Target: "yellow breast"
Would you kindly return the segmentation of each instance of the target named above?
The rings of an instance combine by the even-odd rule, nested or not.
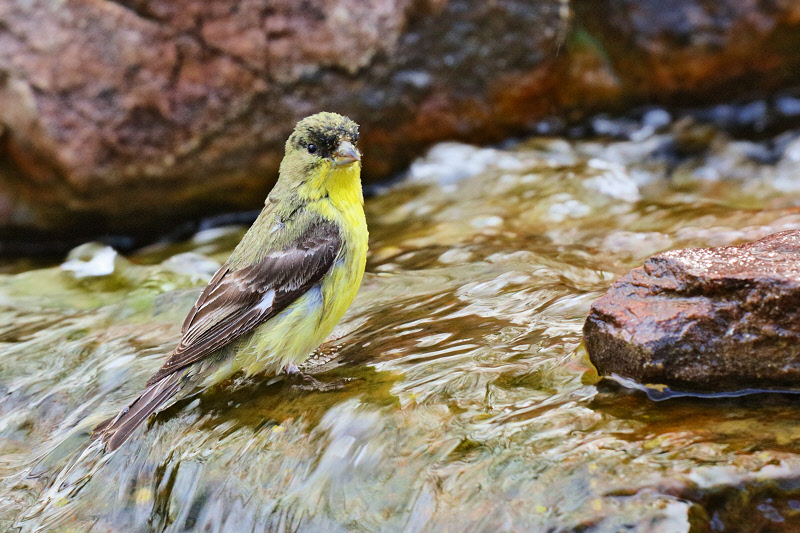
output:
[[[291,305],[257,329],[253,334],[240,340],[234,348],[236,354],[211,378],[218,380],[244,369],[249,375],[266,371],[278,371],[290,363],[300,364],[324,341],[344,315],[358,292],[364,273],[368,244],[368,234],[363,207],[363,198],[360,181],[360,168],[355,164],[341,169],[335,169],[330,172],[327,182],[327,194],[310,202],[308,208],[335,222],[340,229],[343,242],[341,250],[334,264],[318,285],[312,288]]]
[[[358,163],[338,170],[332,170],[327,179],[328,198],[318,200],[318,210],[327,218],[336,221],[342,232],[343,246],[339,257],[322,284],[322,290],[325,309],[321,327],[327,337],[352,303],[361,284],[365,267],[368,245],[368,233],[363,206],[363,195],[360,180],[360,167]]]

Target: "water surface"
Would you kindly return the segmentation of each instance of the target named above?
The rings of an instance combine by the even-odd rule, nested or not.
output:
[[[199,291],[245,230],[239,226],[206,230],[185,243],[155,245],[125,259],[98,244],[84,246],[55,268],[8,267],[0,282],[0,525],[18,531],[617,531],[629,528],[652,532],[794,530],[800,523],[800,397],[772,393],[738,398],[649,400],[644,393],[599,380],[581,346],[581,328],[590,306],[616,278],[655,252],[680,247],[734,244],[800,226],[800,142],[793,133],[759,144],[710,135],[700,150],[686,150],[678,127],[634,135],[635,141],[536,139],[496,150],[446,143],[412,165],[405,180],[382,191],[367,203],[371,240],[367,276],[350,313],[304,370],[339,387],[330,391],[307,390],[282,377],[238,378],[160,412],[115,454],[104,455],[88,441],[91,428],[133,399],[178,340],[180,324]]]

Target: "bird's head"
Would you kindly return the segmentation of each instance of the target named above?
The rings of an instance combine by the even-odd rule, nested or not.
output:
[[[308,117],[300,121],[287,141],[285,156],[281,166],[281,176],[291,177],[295,183],[324,175],[337,170],[354,170],[346,167],[360,167],[361,155],[357,147],[359,134],[357,124],[348,118],[335,113],[323,112]]]

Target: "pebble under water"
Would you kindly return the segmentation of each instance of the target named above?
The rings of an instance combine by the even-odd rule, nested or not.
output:
[[[654,253],[672,248],[735,244],[800,225],[800,137],[793,131],[763,142],[738,141],[698,125],[669,124],[620,140],[573,141],[538,138],[501,149],[442,143],[411,166],[404,181],[385,188],[366,203],[372,242],[364,284],[348,316],[303,370],[340,387],[323,393],[278,376],[239,378],[176,404],[154,417],[117,452],[105,456],[88,440],[92,427],[130,402],[178,341],[181,322],[202,287],[244,233],[241,226],[205,230],[186,242],[154,245],[125,258],[101,244],[81,245],[60,267],[28,269],[8,264],[0,283],[0,526],[13,531],[173,532],[186,531],[623,531],[795,531],[800,525],[800,396],[763,393],[739,398],[674,398],[656,403],[643,392],[598,379],[581,345],[581,329],[591,304],[617,278]]]

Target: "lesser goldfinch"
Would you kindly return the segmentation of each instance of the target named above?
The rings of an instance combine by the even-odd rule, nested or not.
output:
[[[301,120],[287,141],[277,183],[269,194],[262,212],[223,266],[215,274],[187,316],[182,328],[182,339],[162,367],[150,378],[143,393],[117,415],[94,429],[108,451],[117,449],[142,422],[172,399],[217,383],[242,370],[248,375],[296,367],[316,349],[332,331],[352,302],[361,283],[365,267],[368,239],[360,177],[361,155],[357,148],[359,126],[351,120],[335,113],[320,113]]]

